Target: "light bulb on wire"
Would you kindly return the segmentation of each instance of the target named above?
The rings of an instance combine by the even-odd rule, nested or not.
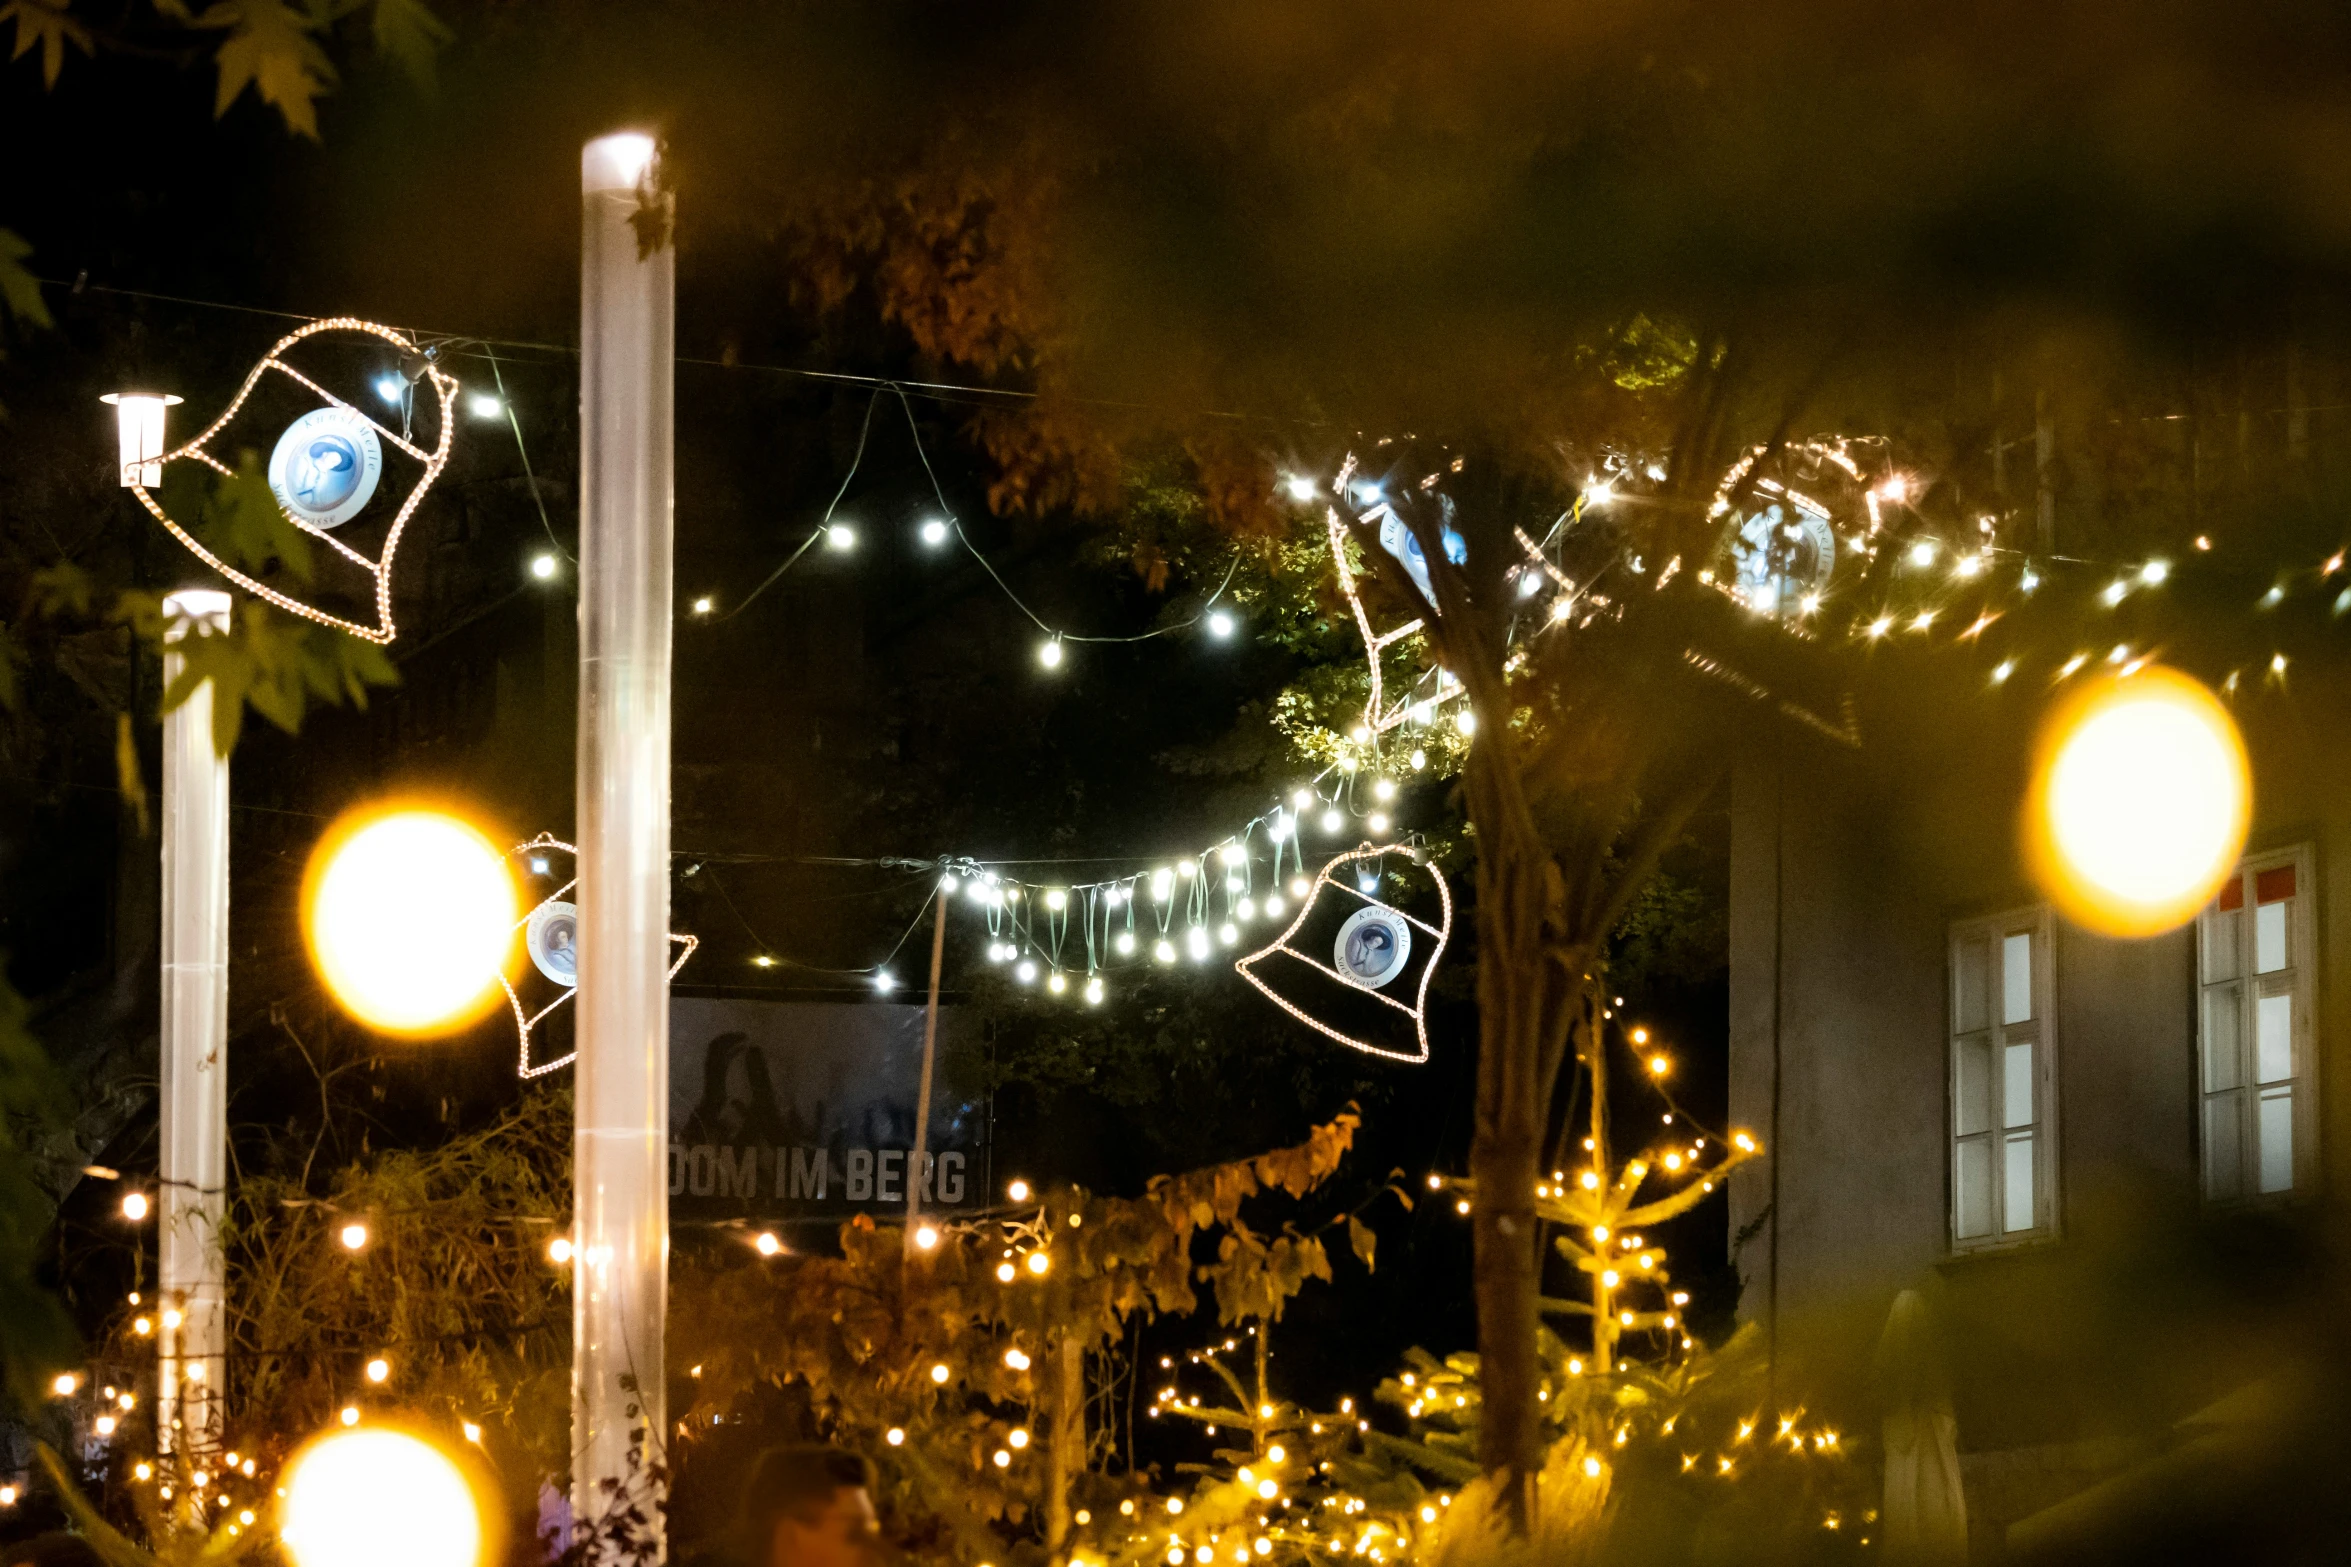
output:
[[[1206,620],[1206,626],[1211,635],[1220,639],[1229,638],[1237,627],[1233,615],[1221,610],[1210,613]]]
[[[846,552],[853,549],[857,542],[857,536],[853,528],[845,524],[836,523],[828,526],[825,531],[827,547],[836,552]]]
[[[1062,664],[1064,654],[1060,637],[1056,635],[1049,638],[1040,645],[1037,651],[1037,658],[1040,665],[1049,670],[1057,669]]]
[[[397,406],[403,399],[407,384],[401,376],[388,373],[377,378],[373,384],[374,390],[382,401]]]
[[[946,542],[948,535],[948,525],[944,520],[932,519],[923,523],[919,531],[920,541],[929,546],[936,547]]]
[[[505,411],[504,405],[498,397],[484,393],[474,393],[468,399],[468,411],[477,418],[492,419],[500,417]]]
[[[1320,820],[1321,829],[1326,833],[1338,833],[1344,825],[1344,817],[1338,809],[1334,807],[1325,811]]]

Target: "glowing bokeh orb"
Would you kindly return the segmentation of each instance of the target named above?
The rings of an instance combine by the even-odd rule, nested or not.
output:
[[[281,1538],[298,1567],[474,1567],[483,1554],[483,1521],[474,1492],[460,1466],[428,1442],[395,1429],[353,1427],[321,1436],[296,1457],[287,1478],[279,1514]]]
[[[404,808],[369,814],[338,825],[312,854],[303,903],[304,931],[313,962],[337,1001],[360,1020],[386,1033],[416,1036],[448,1031],[480,1016],[500,995],[498,980],[515,946],[518,895],[504,856],[483,834],[454,816],[428,809]]]
[[[2153,668],[2091,685],[2052,714],[2043,729],[2027,816],[2027,841],[2037,878],[2065,915],[2085,927],[2115,936],[2148,936],[2185,924],[2213,896],[2242,853],[2250,816],[2250,770],[2241,738],[2228,711],[2202,684],[2172,670]]]

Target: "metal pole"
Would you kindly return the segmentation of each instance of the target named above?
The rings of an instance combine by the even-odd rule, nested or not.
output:
[[[907,1179],[908,1192],[905,1246],[911,1255],[921,1208],[921,1195],[925,1182],[925,1164],[928,1157],[927,1134],[931,1103],[946,914],[949,897],[943,885],[934,892],[936,908],[914,1146]]]
[[[159,1298],[166,1314],[158,1390],[157,1435],[163,1451],[205,1452],[221,1439],[226,1345],[224,1260],[218,1243],[225,1202],[228,855],[228,765],[212,741],[214,689],[208,680],[163,718],[160,1076]],[[227,592],[206,589],[178,591],[165,598],[165,685],[178,678],[186,660],[173,647],[191,633],[226,634],[232,605]]]
[[[667,959],[673,516],[674,253],[652,137],[617,133],[587,143],[583,151],[582,440],[580,527],[580,672],[577,768],[578,934],[572,1499],[576,1520],[593,1524],[632,1504],[647,1520],[635,1543],[666,1559],[662,1499],[645,1472],[665,1454],[664,1335],[666,1309],[668,1077]]]

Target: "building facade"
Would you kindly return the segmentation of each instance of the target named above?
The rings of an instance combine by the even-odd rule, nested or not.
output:
[[[1791,1371],[1865,1411],[1870,1356],[1897,1293],[1921,1289],[1941,1320],[1976,1554],[1996,1557],[2010,1527],[2141,1464],[2172,1430],[2252,1376],[2231,1343],[2223,1304],[2264,1287],[2255,1257],[2289,1254],[2319,1228],[2351,1142],[2339,1059],[2351,1034],[2351,1000],[2329,982],[2351,955],[2351,928],[2331,892],[2346,885],[2351,739],[2324,715],[2342,712],[2343,681],[2331,671],[2240,678],[2230,697],[2252,758],[2255,812],[2245,856],[2216,898],[2186,927],[2142,940],[2112,940],[2069,924],[2030,882],[2019,831],[2036,727],[2058,688],[2048,679],[1994,682],[1992,656],[1929,658],[1890,647],[1857,694],[1855,747],[1795,735],[1742,764],[1735,781],[1731,933],[1731,1120],[1764,1131],[1772,1158],[1733,1177],[1732,1225],[1745,1316],[1765,1326]]]

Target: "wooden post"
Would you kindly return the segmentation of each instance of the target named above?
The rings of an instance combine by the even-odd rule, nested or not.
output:
[[[914,1144],[907,1176],[907,1212],[904,1241],[907,1255],[913,1255],[929,1153],[927,1139],[933,1084],[937,1027],[947,907],[950,896],[943,882],[934,892],[936,907]]]

